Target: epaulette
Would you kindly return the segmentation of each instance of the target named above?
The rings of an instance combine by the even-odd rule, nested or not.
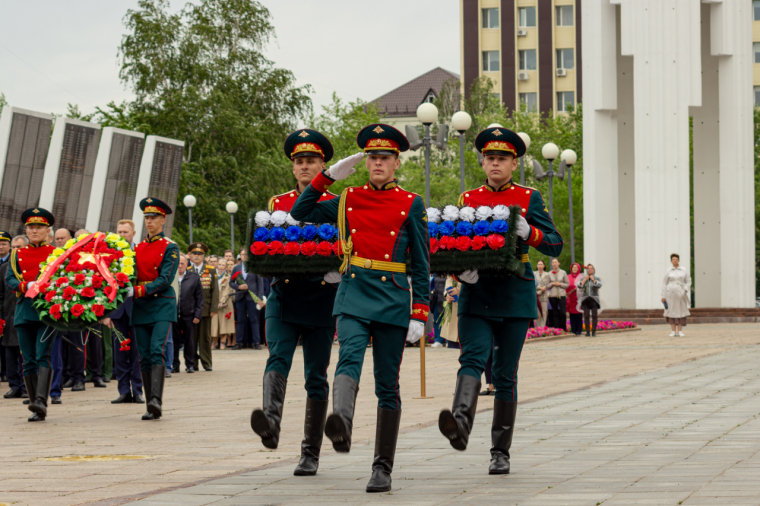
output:
[[[517,188],[527,189],[528,190],[535,191],[539,191],[539,190],[535,188],[517,184],[513,183],[513,186]]]

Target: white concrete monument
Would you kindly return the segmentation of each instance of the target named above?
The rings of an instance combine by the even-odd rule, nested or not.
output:
[[[604,281],[603,298],[610,308],[661,309],[661,284],[671,253],[679,253],[682,266],[691,266],[689,152],[689,116],[694,118],[694,282],[697,307],[754,307],[755,287],[754,182],[753,177],[752,2],[740,0],[585,0],[583,4],[584,160],[584,260],[594,264]]]

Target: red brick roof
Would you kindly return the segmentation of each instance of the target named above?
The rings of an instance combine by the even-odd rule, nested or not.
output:
[[[449,80],[460,80],[459,75],[438,67],[397,88],[373,101],[378,107],[381,114],[388,117],[409,116],[415,116],[417,107],[428,97],[431,90],[436,97],[439,96],[443,83]]]

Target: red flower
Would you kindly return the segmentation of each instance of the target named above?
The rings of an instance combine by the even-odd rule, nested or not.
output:
[[[296,242],[288,242],[284,247],[284,254],[287,255],[298,255],[300,251],[300,245]]]
[[[71,300],[72,297],[77,294],[77,292],[74,288],[70,286],[65,286],[64,290],[62,295],[65,300]]]
[[[84,306],[80,304],[74,304],[71,309],[71,313],[74,317],[78,317],[82,315],[84,312]]]
[[[103,288],[103,291],[106,296],[110,296],[113,290],[111,286],[109,285],[108,285]]]
[[[430,254],[433,254],[437,252],[439,248],[439,244],[437,239],[433,238],[430,238]]]
[[[59,287],[63,285],[68,283],[68,279],[64,277],[60,277],[56,280],[55,284]]]
[[[453,237],[449,236],[444,236],[440,238],[439,243],[439,248],[442,250],[450,250],[454,248],[455,246],[455,240]]]
[[[97,269],[97,267],[94,263],[90,262],[86,262],[82,264],[83,271],[84,270],[89,270],[96,271]]]
[[[466,236],[461,236],[456,239],[455,244],[455,248],[461,251],[466,251],[470,249],[472,244],[472,240]]]
[[[332,244],[328,242],[324,241],[320,242],[317,246],[317,254],[318,254],[325,257],[330,256],[332,252]]]
[[[268,248],[266,243],[261,241],[258,241],[253,243],[250,249],[252,254],[259,256],[267,253]]]
[[[488,236],[486,240],[488,245],[492,249],[497,249],[502,248],[505,244],[505,239],[503,235],[496,234],[492,234]]]
[[[481,236],[475,236],[472,241],[472,249],[475,250],[479,250],[483,249],[486,245],[487,244],[486,239],[485,237]]]
[[[93,313],[98,317],[100,317],[104,315],[105,308],[103,305],[99,304],[93,304],[91,308]]]
[[[80,273],[78,274],[76,274],[74,278],[74,284],[78,285],[82,285],[85,281],[86,280],[86,276],[84,274]]]
[[[38,286],[39,293],[41,293],[47,291],[50,286],[50,283],[46,282],[42,283],[38,283],[37,288]]]
[[[340,256],[343,254],[342,245],[341,241],[337,241],[332,245],[333,252],[336,256]]]
[[[53,298],[56,294],[56,292],[55,290],[51,290],[47,292],[44,297],[45,299],[48,303],[52,302]]]
[[[229,320],[232,316],[232,311],[229,312],[225,314],[225,318]]]
[[[96,274],[94,275],[93,275],[91,280],[93,288],[101,288],[103,284],[104,279],[100,276]],[[121,274],[126,277],[126,276],[121,273],[119,273],[117,275],[117,280],[119,279],[118,276]]]
[[[273,241],[269,243],[268,248],[268,254],[271,255],[283,254],[284,250],[284,246],[282,242],[280,241]]]
[[[95,291],[93,287],[85,287],[80,292],[82,296],[86,297],[91,298],[95,296]]]
[[[57,320],[61,318],[61,304],[55,304],[50,308],[49,313],[55,320]]]
[[[118,272],[115,277],[119,284],[122,286],[129,282],[129,277],[125,274],[121,272]],[[93,278],[93,286],[95,283],[94,284],[95,277],[95,275]],[[101,277],[101,281],[102,283],[102,279]]]
[[[312,256],[316,253],[317,247],[316,243],[312,241],[308,241],[301,244],[300,250],[302,255],[308,256]]]

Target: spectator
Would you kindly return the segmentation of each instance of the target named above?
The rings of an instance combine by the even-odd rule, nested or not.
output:
[[[232,261],[234,266],[235,262],[235,259],[233,251],[228,249],[229,250],[226,250],[224,254],[225,266],[227,265],[227,262]]]
[[[5,322],[4,332],[1,339],[5,350],[6,364],[6,372],[10,389],[3,397],[7,399],[14,398],[27,398],[26,388],[23,380],[22,363],[17,331],[14,325],[14,320],[16,305],[16,296],[6,285],[3,280],[0,284],[0,316]],[[20,235],[13,238],[11,245],[14,250],[25,247],[29,242],[26,236]],[[5,261],[0,268],[0,275],[4,281],[9,267],[9,262]]]
[[[188,259],[186,255],[180,254],[177,276],[179,284],[178,309],[178,315],[177,322],[172,324],[173,329],[172,334],[176,339],[173,356],[173,372],[178,373],[180,365],[179,356],[179,349],[184,347],[184,358],[187,373],[195,373],[195,354],[194,333],[197,325],[200,321],[203,312],[204,298],[200,277],[196,272],[188,270]]]
[[[572,333],[578,336],[582,335],[583,325],[582,315],[578,308],[577,288],[575,284],[576,280],[581,274],[582,266],[578,263],[573,263],[571,267],[571,271],[568,277],[569,283],[569,287],[566,291],[567,295],[567,310],[569,314]]]
[[[601,304],[598,292],[602,285],[601,279],[596,276],[595,269],[591,263],[586,266],[586,274],[578,276],[576,280],[576,286],[578,289],[578,307],[583,310],[586,329],[586,336],[595,336],[597,326],[598,312],[601,308]]]
[[[538,260],[536,267],[535,281],[536,285],[536,291],[540,305],[538,313],[540,314],[536,322],[536,327],[544,327],[547,323],[548,310],[549,286],[550,281],[549,274],[545,271],[546,266],[543,260]]]
[[[664,316],[671,327],[670,337],[685,337],[682,329],[686,324],[686,319],[689,315],[691,286],[691,279],[688,270],[680,266],[680,257],[676,252],[671,255],[671,262],[672,266],[667,269],[663,282],[662,293],[662,301],[665,305]]]
[[[247,257],[247,250],[243,248],[240,252],[241,263],[234,267],[229,285],[235,292],[234,300],[237,315],[236,332],[237,344],[234,349],[252,348],[261,351],[259,319],[264,317],[265,299],[269,291],[269,285],[262,278],[255,274],[246,272],[244,261]],[[248,327],[251,341],[249,344],[245,333]],[[251,292],[262,301],[257,303],[253,300]]]
[[[7,231],[0,231],[0,266],[1,266],[8,262],[10,258],[11,243],[12,237]],[[6,363],[5,348],[0,339],[0,382],[8,382]]]
[[[210,265],[215,269],[217,269],[218,265],[218,256],[216,255],[209,255],[207,263]]]
[[[52,245],[55,244],[55,239],[53,231],[51,226],[51,228],[49,228],[48,234],[45,242],[48,244]]]
[[[446,278],[436,274],[432,274],[431,287],[430,308],[433,309],[433,316],[434,342],[432,347],[444,347],[445,341],[446,341],[441,335],[441,316],[443,312],[443,306],[445,299],[445,290]]]
[[[227,346],[228,338],[235,335],[234,300],[234,290],[230,288],[229,284],[234,266],[234,261],[230,260],[226,263],[226,270],[218,273],[219,299],[218,310],[216,315],[212,320],[212,337],[218,340],[217,349],[225,350]],[[223,257],[219,260],[220,268],[225,261]]]
[[[558,258],[553,258],[551,262],[552,269],[549,273],[549,303],[550,307],[549,312],[549,318],[547,324],[550,327],[566,330],[566,290],[569,286],[569,280],[566,272],[560,268],[560,264]]]
[[[458,304],[457,300],[459,293],[458,282],[451,277],[447,277],[445,282],[444,289],[445,295],[443,300],[451,305],[450,319],[445,323],[441,322],[441,336],[446,340],[448,348],[460,349],[458,334]]]

